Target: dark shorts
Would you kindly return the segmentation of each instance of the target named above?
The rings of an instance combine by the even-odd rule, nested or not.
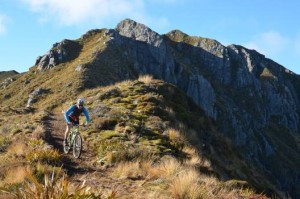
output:
[[[75,121],[70,117],[68,117],[70,121],[74,124],[79,124],[79,121]]]

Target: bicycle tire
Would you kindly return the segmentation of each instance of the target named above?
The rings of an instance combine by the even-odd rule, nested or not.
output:
[[[77,159],[80,157],[82,149],[82,139],[81,135],[77,134],[75,137],[74,141],[73,142],[73,156]]]
[[[69,139],[67,139],[67,144],[66,146],[64,141],[63,144],[63,149],[65,154],[68,154],[70,150],[71,146],[69,145],[71,145]]]

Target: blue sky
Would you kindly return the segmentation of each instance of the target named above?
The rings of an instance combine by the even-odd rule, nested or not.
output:
[[[67,39],[76,39],[91,29],[102,28],[115,28],[118,22],[126,18],[130,18],[146,25],[156,32],[163,34],[175,29],[179,29],[189,35],[215,39],[226,46],[232,44],[242,45],[250,49],[254,49],[294,72],[300,75],[300,0],[294,0],[192,0],[0,0],[0,71],[15,70],[19,72],[25,72],[34,64],[37,57],[46,53],[54,43]]]

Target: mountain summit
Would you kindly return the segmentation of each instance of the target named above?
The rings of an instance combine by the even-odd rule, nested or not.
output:
[[[230,154],[225,149],[222,160],[215,161],[214,168],[220,179],[226,179],[235,178],[244,180],[255,187],[268,193],[275,193],[283,198],[288,196],[299,199],[300,168],[300,77],[287,69],[256,51],[237,45],[225,46],[215,40],[194,36],[190,36],[178,30],[173,30],[166,34],[160,35],[146,26],[130,19],[125,19],[118,24],[115,29],[96,29],[88,32],[77,40],[65,40],[56,44],[45,54],[37,58],[35,65],[26,73],[18,76],[4,88],[0,88],[1,92],[2,106],[14,106],[21,107],[25,104],[32,108],[43,107],[50,111],[55,110],[62,104],[86,90],[92,90],[100,87],[112,85],[127,80],[136,80],[139,76],[150,75],[169,84],[173,85],[191,99],[203,113],[213,127],[204,134],[214,133],[211,129],[216,129],[235,150]],[[216,155],[214,149],[218,147],[218,143],[212,141],[209,136],[198,135],[210,150],[209,156],[223,156],[219,154]],[[243,167],[232,159],[231,155],[240,158],[244,163]],[[188,123],[198,123],[199,119]],[[120,95],[113,92],[108,95]]]

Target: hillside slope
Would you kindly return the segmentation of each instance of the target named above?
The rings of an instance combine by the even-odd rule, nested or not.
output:
[[[0,166],[2,186],[15,193],[24,177],[28,177],[25,171],[29,169],[38,180],[42,180],[44,175],[53,171],[59,175],[59,166],[68,174],[70,193],[83,184],[93,193],[100,194],[105,197],[128,198],[180,198],[188,196],[192,198],[231,198],[240,197],[245,198],[258,197],[265,198],[261,193],[264,189],[256,187],[257,183],[255,180],[247,182],[246,178],[239,177],[242,172],[248,169],[244,162],[227,139],[222,136],[214,127],[212,119],[206,117],[204,113],[189,97],[172,85],[149,77],[144,77],[137,81],[125,81],[112,86],[92,89],[83,91],[80,96],[84,97],[93,122],[87,129],[82,129],[82,135],[84,139],[84,149],[81,157],[78,161],[70,155],[62,155],[62,140],[64,128],[64,120],[60,108],[65,108],[73,101],[68,101],[50,112],[46,111],[42,107],[28,108],[1,108],[1,116],[7,115],[1,122],[2,126],[1,130],[2,140],[0,157],[2,161]],[[19,178],[13,178],[16,170]],[[258,176],[259,172],[251,171]],[[261,178],[260,182],[268,182]],[[189,189],[192,185],[196,189]],[[230,163],[226,160],[230,158]]]
[[[186,119],[187,115],[181,114],[183,125],[187,125],[197,132],[201,129],[206,129],[206,135],[199,140],[193,141],[194,147],[200,150],[205,141],[212,149],[208,158],[212,163],[213,173],[221,179],[238,179],[245,180],[254,187],[269,194],[276,193],[283,198],[288,195],[297,199],[300,195],[298,187],[299,183],[300,159],[299,117],[300,81],[299,76],[255,51],[236,45],[224,46],[215,40],[199,37],[190,36],[178,30],[174,30],[164,35],[160,35],[144,25],[131,20],[127,19],[120,22],[115,29],[103,29],[91,30],[77,40],[65,40],[56,44],[44,55],[38,58],[35,64],[27,73],[20,75],[1,90],[0,96],[3,100],[1,104],[3,110],[14,110],[9,113],[13,121],[17,112],[35,115],[38,111],[59,112],[64,104],[75,99],[87,89],[91,90],[110,85],[126,80],[133,80],[142,75],[148,74],[176,86],[182,94],[190,97],[197,108],[203,110],[196,115],[207,119],[192,118]],[[173,114],[185,113],[187,107],[176,107]],[[38,124],[27,119],[25,123],[33,123],[29,129],[34,129]],[[25,131],[21,128],[14,127],[16,132]],[[168,100],[176,99],[177,92]],[[11,107],[28,107],[21,110]],[[3,125],[9,120],[1,119]],[[207,131],[206,125],[210,126]],[[207,136],[212,135],[214,139]],[[166,129],[159,129],[160,132]]]

